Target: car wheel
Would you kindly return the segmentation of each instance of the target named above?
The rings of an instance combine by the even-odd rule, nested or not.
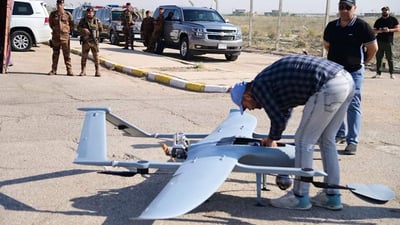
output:
[[[191,52],[189,48],[189,42],[187,37],[183,37],[180,42],[180,54],[181,58],[186,60],[191,58],[192,56]]]
[[[23,31],[16,31],[11,34],[11,46],[13,51],[29,51],[32,46],[32,39],[30,35],[27,32]]]
[[[229,54],[225,54],[225,56],[226,60],[230,61],[234,61],[238,59],[238,55]]]
[[[110,40],[111,44],[115,45],[119,45],[119,41],[118,34],[116,32],[112,31],[110,34]]]

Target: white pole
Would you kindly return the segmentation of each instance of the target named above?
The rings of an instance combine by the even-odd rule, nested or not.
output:
[[[216,5],[216,11],[220,11],[217,9],[219,9],[218,4],[218,0],[214,0],[214,1]]]
[[[252,43],[252,33],[253,23],[252,25],[253,19],[253,0],[250,0],[250,5],[249,20],[249,38],[248,36],[249,42],[249,47],[251,47]]]
[[[325,18],[324,29],[329,22],[329,18],[330,4],[330,0],[326,0],[326,5]],[[322,43],[322,57],[325,57],[327,53]]]
[[[279,51],[280,31],[281,33],[280,29],[281,25],[281,20],[282,8],[283,0],[279,0],[279,8],[278,17],[277,28],[275,44],[275,50],[278,51]]]

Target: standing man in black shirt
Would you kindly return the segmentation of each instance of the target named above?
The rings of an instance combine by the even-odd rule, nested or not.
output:
[[[341,142],[346,140],[347,144],[345,150],[345,154],[353,155],[356,153],[359,140],[359,132],[361,124],[361,95],[365,71],[364,64],[370,61],[374,56],[378,48],[374,31],[369,24],[359,18],[355,15],[356,7],[356,0],[339,0],[339,13],[340,17],[327,25],[324,32],[324,47],[328,52],[328,59],[342,65],[352,75],[355,85],[355,91],[353,99],[349,106],[347,113],[347,125],[348,131],[346,135],[344,122],[337,134],[337,141]]]
[[[398,20],[394,17],[390,15],[390,10],[388,6],[386,6],[381,9],[382,13],[380,18],[375,21],[374,25],[374,29],[377,36],[376,36],[378,43],[378,50],[376,54],[376,75],[372,78],[379,78],[381,75],[381,67],[383,56],[385,55],[388,62],[390,77],[391,79],[395,79],[395,76],[393,74],[394,69],[393,62],[393,54],[392,49],[394,32],[400,31],[400,26]]]

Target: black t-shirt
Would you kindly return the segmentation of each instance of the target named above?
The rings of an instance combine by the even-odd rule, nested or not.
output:
[[[390,16],[386,18],[381,17],[375,21],[374,26],[375,29],[379,29],[387,27],[387,28],[392,29],[396,27],[399,23],[397,19],[395,17],[391,16]],[[381,33],[378,33],[376,37],[378,41],[393,43],[393,39],[394,33],[392,32],[385,32]]]
[[[327,58],[332,61],[344,66],[347,71],[353,72],[361,68],[364,61],[365,56],[365,52],[362,46],[376,40],[375,35],[373,30],[369,24],[362,20],[356,17],[354,17],[350,23],[345,27],[340,26],[340,19],[335,20],[330,22],[325,29],[324,34],[324,41],[330,44]]]

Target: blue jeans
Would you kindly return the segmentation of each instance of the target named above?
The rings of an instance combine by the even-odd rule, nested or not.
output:
[[[364,79],[365,70],[364,65],[362,68],[354,72],[350,73],[354,81],[355,85],[355,90],[354,95],[350,104],[347,111],[347,136],[346,133],[346,127],[344,121],[342,124],[336,135],[338,137],[346,137],[347,144],[358,144],[359,140],[359,135],[361,124],[361,117],[362,113],[361,108],[361,95]]]

